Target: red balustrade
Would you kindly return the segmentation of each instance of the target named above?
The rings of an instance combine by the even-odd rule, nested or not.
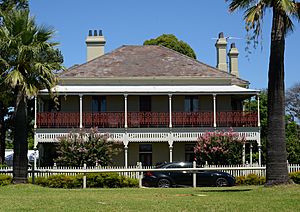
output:
[[[227,112],[217,112],[217,126],[226,127],[256,127],[258,123],[258,121],[257,112],[252,112],[234,111],[231,111]]]
[[[37,126],[41,128],[66,128],[79,127],[79,122],[80,116],[79,118],[79,113],[69,112],[38,112],[37,115]]]
[[[146,128],[153,127],[168,127],[169,125],[169,113],[163,112],[128,112],[128,127],[148,127]]]
[[[213,125],[213,113],[211,112],[172,112],[172,123],[174,127],[212,127]]]
[[[124,112],[84,112],[83,115],[83,127],[89,127],[108,128],[123,128],[124,126]]]
[[[69,112],[39,112],[37,115],[37,126],[40,128],[75,128],[79,127],[79,120],[80,118],[79,113]],[[82,117],[83,127],[116,128],[123,128],[125,123],[125,112],[84,112]],[[141,128],[160,127],[169,127],[169,113],[163,112],[128,112],[127,120],[128,126],[133,128],[137,127]],[[257,112],[229,111],[231,112],[217,112],[216,116],[217,126],[220,127],[256,127],[258,123]],[[213,112],[172,112],[172,127],[213,127]]]

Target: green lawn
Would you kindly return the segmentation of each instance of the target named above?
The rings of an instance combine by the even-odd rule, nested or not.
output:
[[[255,186],[224,188],[182,188],[160,189],[156,188],[108,189],[53,189],[30,185],[12,185],[0,187],[0,210],[3,211],[98,211],[269,211],[300,211],[300,185],[281,186],[269,188]]]

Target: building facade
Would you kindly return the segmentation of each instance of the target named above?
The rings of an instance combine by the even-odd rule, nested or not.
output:
[[[250,148],[250,162],[252,162],[252,145],[257,144],[260,163],[261,153],[259,108],[254,112],[247,111],[244,106],[244,102],[255,96],[259,99],[259,91],[248,88],[249,82],[239,78],[238,63],[238,51],[233,43],[228,53],[229,61],[229,71],[227,71],[227,41],[221,32],[216,43],[217,55],[217,68],[205,64],[167,48],[159,46],[123,46],[107,54],[104,54],[105,39],[101,32],[90,32],[86,40],[87,48],[87,62],[81,65],[76,65],[61,73],[59,85],[53,88],[59,95],[59,106],[55,107],[46,90],[42,90],[35,99],[36,108],[35,115],[35,144],[39,149],[41,158],[48,158],[51,151],[47,146],[58,141],[59,137],[66,135],[72,129],[84,129],[96,127],[100,133],[107,133],[110,138],[123,143],[124,149],[114,160],[115,165],[135,165],[139,160],[145,165],[152,165],[164,161],[189,161],[193,159],[193,147],[198,137],[207,131],[226,130],[232,129],[249,142]],[[242,156],[245,162],[245,151]]]

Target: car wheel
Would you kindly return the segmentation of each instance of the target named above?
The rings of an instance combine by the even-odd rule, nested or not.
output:
[[[227,179],[223,178],[217,178],[216,182],[216,186],[218,187],[222,187],[227,186],[229,185]]]
[[[157,184],[159,186],[157,187],[164,188],[168,188],[172,185],[171,184],[170,180],[166,179],[167,178],[163,178],[159,180]]]

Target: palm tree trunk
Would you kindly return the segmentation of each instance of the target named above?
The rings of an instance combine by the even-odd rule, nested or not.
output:
[[[287,158],[285,138],[285,109],[284,105],[285,101],[284,72],[284,62],[285,40],[285,24],[283,15],[278,10],[273,8],[273,16],[271,38],[271,47],[270,54],[269,71],[268,75],[269,79],[268,86],[268,122],[267,127],[268,131],[267,140],[267,155],[266,178],[266,185],[287,184],[289,181],[287,166]]]
[[[15,184],[20,183],[26,183],[28,182],[27,178],[28,172],[28,160],[27,156],[28,148],[27,134],[28,136],[27,123],[27,101],[26,97],[21,93],[23,92],[16,89],[17,91],[17,95],[15,107],[15,118],[14,122],[15,129],[14,142],[14,146],[13,169],[13,181]]]
[[[5,145],[5,140],[6,128],[4,118],[5,111],[3,103],[0,100],[0,134],[1,132],[0,139],[0,164],[4,164],[5,160],[5,150],[6,146]]]

